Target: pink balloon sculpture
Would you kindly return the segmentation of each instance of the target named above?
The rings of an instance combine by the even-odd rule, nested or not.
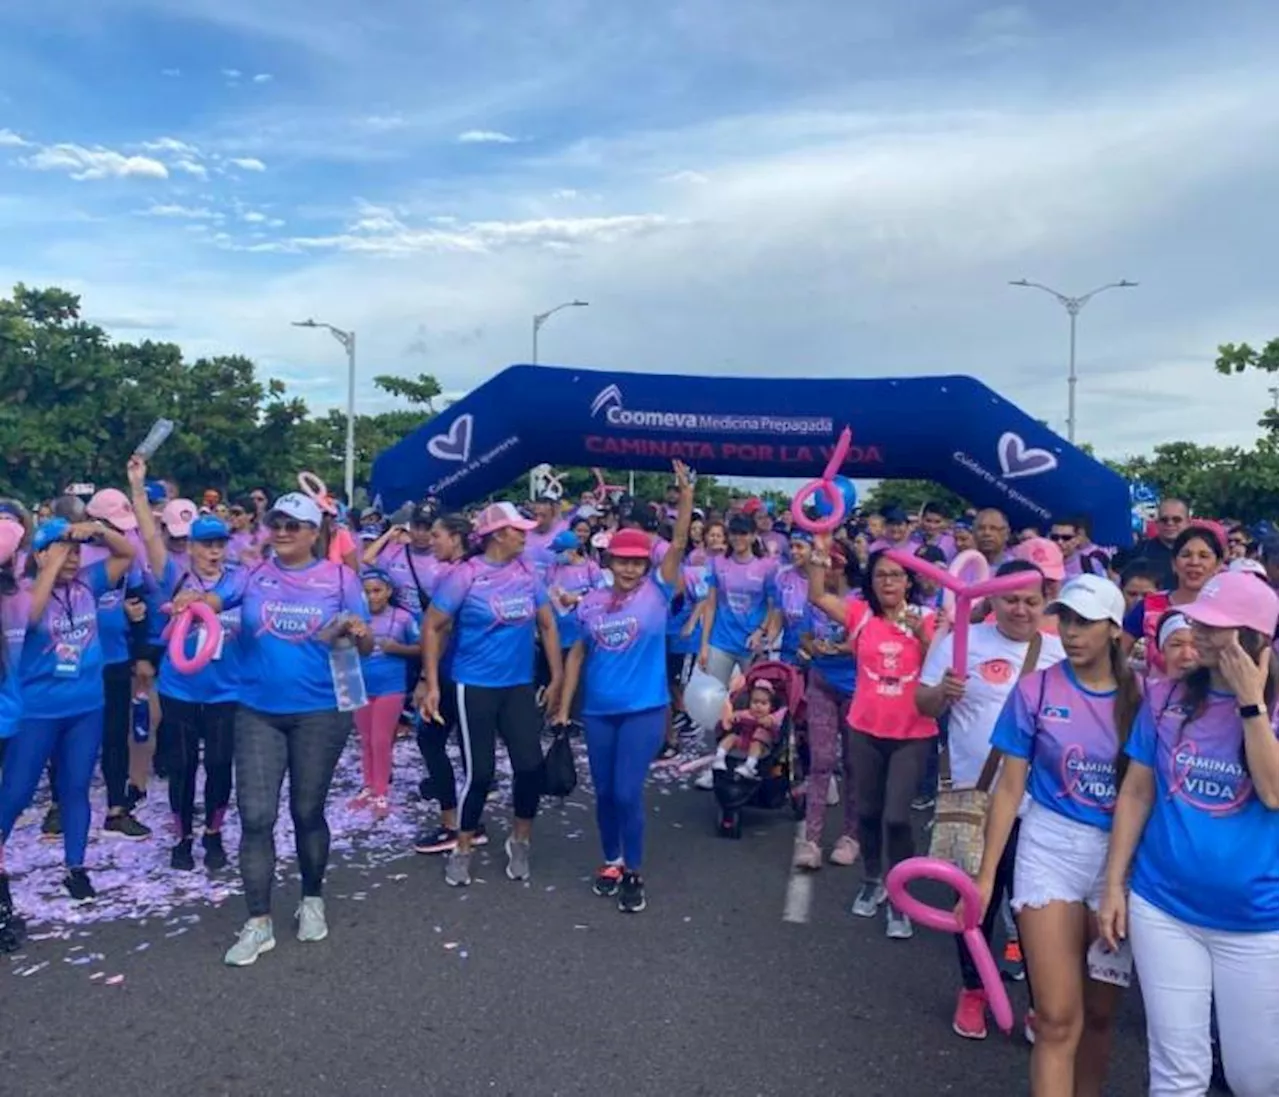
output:
[[[184,674],[193,674],[203,669],[215,656],[222,644],[223,630],[219,617],[210,606],[200,602],[193,602],[171,620],[165,631],[168,638],[168,656],[175,669]],[[186,657],[186,642],[193,622],[198,622],[202,627],[202,641],[193,658]]]
[[[845,518],[845,506],[843,494],[834,479],[839,472],[851,446],[852,438],[851,428],[846,427],[841,434],[821,478],[808,482],[795,495],[791,504],[791,512],[795,524],[804,530],[813,534],[827,534],[836,529]],[[804,504],[816,493],[822,494],[828,502],[830,513],[824,518],[811,518],[804,512]]]
[[[1021,571],[972,583],[911,553],[896,549],[889,549],[884,554],[906,569],[929,579],[955,595],[955,630],[953,648],[952,670],[960,678],[966,677],[968,636],[973,603],[991,596],[1038,585],[1043,582],[1043,576],[1037,571]]]
[[[298,474],[297,479],[300,488],[303,492],[320,506],[321,510],[330,515],[336,515],[337,507],[324,481],[316,474],[304,471]]]
[[[594,490],[594,497],[599,505],[606,505],[611,502],[611,497],[620,496],[626,493],[627,488],[623,485],[612,485],[607,483],[600,468],[593,468],[592,471],[596,478],[597,484]]]
[[[914,857],[899,863],[888,872],[885,883],[889,898],[897,909],[925,927],[943,932],[960,933],[981,979],[987,998],[987,1004],[999,1028],[1008,1035],[1013,1027],[1012,1007],[989,946],[981,930],[980,896],[974,883],[958,866],[936,858]],[[912,896],[907,889],[907,883],[917,879],[931,879],[952,887],[963,901],[963,925],[958,925],[953,911],[936,908]]]

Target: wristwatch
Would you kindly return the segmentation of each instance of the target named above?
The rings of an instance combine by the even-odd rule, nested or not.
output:
[[[1257,704],[1240,705],[1238,711],[1240,716],[1244,719],[1248,719],[1262,716],[1264,713],[1262,707]]]

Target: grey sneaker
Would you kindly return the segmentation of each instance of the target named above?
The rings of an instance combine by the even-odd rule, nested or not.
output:
[[[862,885],[856,897],[852,907],[852,913],[860,917],[871,918],[876,916],[879,908],[886,900],[887,894],[880,880],[865,880]]]
[[[510,880],[521,881],[530,879],[530,843],[526,840],[522,841],[509,837],[504,845],[508,861],[506,868],[506,874]]]
[[[230,966],[247,966],[253,964],[261,954],[271,951],[275,946],[275,941],[272,923],[269,918],[251,918],[243,926],[236,942],[225,954],[224,963]]]
[[[452,887],[465,887],[471,884],[470,866],[471,856],[470,852],[462,852],[456,848],[448,854],[445,864],[445,882]]]
[[[303,897],[295,914],[298,925],[296,938],[301,942],[316,942],[324,940],[328,934],[324,901],[319,897]]]
[[[886,909],[886,937],[895,940],[907,940],[913,938],[913,925],[908,915],[897,910],[891,902]]]

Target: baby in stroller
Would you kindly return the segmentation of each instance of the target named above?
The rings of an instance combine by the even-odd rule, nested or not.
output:
[[[729,753],[746,755],[745,760],[733,770],[740,777],[756,778],[759,760],[769,754],[787,717],[787,707],[770,680],[758,677],[748,687],[738,682],[726,703],[720,726],[725,735],[719,741],[712,766],[713,770],[727,770]],[[740,707],[743,690],[748,690],[746,707]]]

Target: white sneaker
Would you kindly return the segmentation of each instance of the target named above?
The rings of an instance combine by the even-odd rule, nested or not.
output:
[[[295,916],[298,923],[297,938],[300,942],[316,942],[324,940],[328,934],[324,902],[320,897],[304,897],[300,903]]]
[[[708,768],[700,772],[694,783],[695,788],[701,790],[710,790],[714,788],[714,775],[712,769]]]
[[[275,941],[272,924],[270,918],[251,918],[243,925],[236,942],[225,954],[224,961],[228,966],[248,966],[254,963],[261,954],[271,951],[275,946]]]

